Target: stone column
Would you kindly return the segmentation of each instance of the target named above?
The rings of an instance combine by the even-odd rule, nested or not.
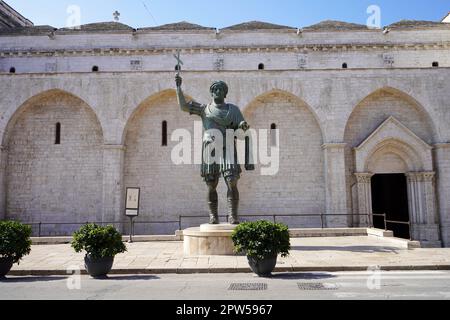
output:
[[[430,225],[438,224],[439,222],[436,209],[436,194],[434,182],[435,174],[434,172],[425,172],[422,174],[423,178],[423,182],[424,198],[426,206],[426,223]]]
[[[327,227],[346,227],[349,225],[350,217],[344,215],[348,214],[347,207],[346,179],[345,174],[345,158],[344,149],[346,145],[345,143],[327,143],[322,146],[324,154],[326,197],[326,210],[325,214],[331,216],[326,216],[325,223]],[[343,216],[332,216],[335,214],[341,215]]]
[[[405,174],[407,178],[407,186],[408,208],[411,224],[424,224],[425,220],[424,209],[422,203],[422,194],[421,189],[422,185],[421,183],[422,177],[420,173],[414,172],[410,172]],[[413,238],[417,238],[419,236],[413,233]]]
[[[436,208],[436,193],[434,185],[435,172],[411,172],[406,174],[407,178],[408,199],[412,238],[420,241],[424,247],[441,247],[439,221]]]
[[[436,175],[436,189],[439,216],[442,240],[445,247],[450,247],[450,143],[440,143],[434,145],[434,155]]]
[[[0,147],[0,220],[2,220],[6,218],[6,174],[7,156],[7,152],[5,147],[1,146]]]
[[[372,221],[370,216],[363,216],[372,214],[372,204],[371,183],[371,179],[373,175],[372,173],[354,173],[357,180],[358,209],[355,213],[361,216],[355,216],[355,221],[359,221],[359,227],[366,227],[369,223],[369,225],[373,225],[373,221]]]
[[[110,222],[115,221],[121,221],[124,214],[123,209],[123,179],[124,161],[125,147],[122,145],[104,145],[103,150],[103,200],[102,221],[106,221]]]

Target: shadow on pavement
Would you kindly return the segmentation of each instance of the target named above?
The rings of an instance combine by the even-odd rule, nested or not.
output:
[[[399,249],[400,248],[394,247],[369,246],[293,246],[290,250],[307,251],[341,251],[358,252],[367,253],[380,252],[393,253],[397,254]]]
[[[120,280],[120,281],[127,280],[154,280],[159,279],[161,278],[153,275],[108,275],[106,276],[98,277],[92,278],[94,277],[89,277],[90,279],[95,280],[115,280],[113,281]]]
[[[30,282],[51,281],[55,281],[67,279],[67,277],[63,276],[16,276],[12,277],[7,277],[1,278],[0,276],[0,283],[11,283]]]

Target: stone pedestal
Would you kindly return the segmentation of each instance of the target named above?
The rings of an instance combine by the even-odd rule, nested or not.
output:
[[[233,248],[233,243],[231,237],[233,231],[237,225],[225,224],[209,225],[211,224],[204,224],[199,227],[190,228],[183,230],[184,248],[184,255],[187,256],[212,255],[234,255]]]

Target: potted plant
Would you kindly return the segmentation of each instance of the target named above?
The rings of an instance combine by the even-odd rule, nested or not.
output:
[[[253,222],[245,222],[238,225],[234,230],[232,234],[232,239],[235,253],[246,253],[250,267],[258,276],[269,276],[275,267],[278,254],[284,257],[289,254],[290,246],[290,239],[288,227],[280,223],[274,223],[264,220]]]
[[[111,269],[113,264],[115,255],[127,251],[126,247],[122,241],[122,235],[112,226],[101,226],[94,224],[87,224],[82,226],[79,230],[74,233],[71,245],[75,250],[76,252],[87,251],[84,259],[87,272],[93,277],[99,277],[106,276]]]
[[[15,221],[0,221],[0,277],[4,277],[10,270],[14,263],[19,263],[22,257],[30,253],[31,247],[31,241],[30,237],[32,232],[31,227]]]

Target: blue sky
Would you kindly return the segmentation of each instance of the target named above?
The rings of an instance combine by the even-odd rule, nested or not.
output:
[[[124,23],[136,28],[183,21],[187,21],[205,26],[221,28],[243,22],[257,20],[296,27],[304,27],[321,21],[330,19],[365,24],[369,16],[366,9],[371,5],[378,5],[381,10],[381,25],[384,26],[403,19],[440,21],[443,16],[450,11],[450,0],[333,0],[307,0],[230,0],[216,1],[194,0],[57,0],[5,0],[9,4],[37,25],[47,24],[57,27],[64,27],[69,16],[66,9],[71,5],[78,5],[81,11],[81,24],[105,21],[113,21],[112,13],[117,10],[121,13],[120,22]]]

